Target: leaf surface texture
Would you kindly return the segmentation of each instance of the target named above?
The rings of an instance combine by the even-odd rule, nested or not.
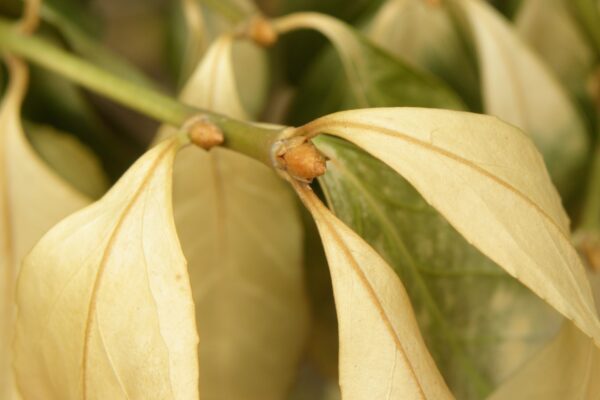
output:
[[[172,216],[171,187],[173,158],[180,145],[177,137],[160,144],[140,158],[102,199],[63,220],[46,234],[25,259],[17,288],[18,315],[15,345],[17,380],[25,399],[117,399],[140,398],[169,399],[198,399],[197,373],[198,365],[196,349],[198,341],[195,324],[194,309],[185,260],[178,241]]]
[[[229,150],[218,148],[205,152],[195,148],[183,149],[175,163],[174,198],[176,224],[189,265],[197,316],[198,330],[202,339],[199,346],[200,378],[200,392],[203,399],[231,399],[264,400],[284,398],[293,381],[306,335],[308,305],[305,296],[302,269],[302,230],[295,199],[283,180],[263,164]],[[250,118],[240,99],[232,61],[233,39],[223,35],[209,48],[205,57],[191,76],[181,95],[181,99],[188,104],[209,109],[242,119]],[[158,136],[165,137],[173,133],[166,128]]]
[[[453,398],[426,348],[418,328],[407,293],[396,274],[375,251],[356,234],[335,217],[306,186],[295,184],[296,190],[315,219],[325,250],[331,274],[338,318],[340,348],[339,363],[341,392],[343,400],[366,399],[449,399]]]

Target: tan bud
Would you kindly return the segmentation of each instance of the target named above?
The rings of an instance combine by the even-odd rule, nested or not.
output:
[[[248,27],[247,36],[253,41],[257,44],[264,47],[268,47],[272,45],[277,42],[278,37],[277,33],[271,24],[268,20],[261,16],[256,16],[250,20]]]
[[[282,168],[292,177],[304,182],[310,182],[315,178],[322,175],[326,172],[326,157],[316,148],[312,142],[307,141],[300,142],[302,143],[285,146],[279,154],[279,161]]]
[[[224,135],[220,128],[207,120],[199,120],[192,123],[188,129],[188,134],[190,139],[193,144],[206,150],[208,150],[223,143],[224,141]]]

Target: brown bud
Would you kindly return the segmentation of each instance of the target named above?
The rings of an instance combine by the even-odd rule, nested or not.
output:
[[[271,24],[268,20],[261,16],[254,16],[250,21],[248,26],[247,35],[250,39],[260,46],[267,47],[271,46],[276,42],[278,38],[278,34]]]
[[[206,150],[208,150],[223,143],[224,139],[223,132],[214,124],[206,120],[199,120],[192,123],[188,129],[188,134],[192,143]]]
[[[326,173],[326,158],[309,140],[302,143],[288,148],[280,156],[282,167],[294,178],[305,182],[309,182],[313,179]]]

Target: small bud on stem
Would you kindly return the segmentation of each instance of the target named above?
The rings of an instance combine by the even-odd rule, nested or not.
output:
[[[268,20],[262,16],[258,15],[252,18],[248,23],[246,30],[246,36],[260,46],[265,47],[269,47],[276,43],[278,38],[278,34]]]
[[[326,172],[326,158],[306,137],[295,137],[280,143],[275,153],[277,167],[286,172],[293,178],[303,182],[310,182],[315,178],[322,175]]]
[[[191,142],[197,146],[202,148],[208,150],[223,143],[224,141],[224,135],[220,128],[205,119],[197,119],[199,120],[192,121],[186,129]]]

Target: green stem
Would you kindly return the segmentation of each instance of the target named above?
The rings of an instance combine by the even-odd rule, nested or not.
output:
[[[180,127],[192,116],[202,115],[221,129],[225,137],[224,147],[243,153],[272,167],[271,156],[271,146],[278,139],[279,129],[268,129],[232,119],[206,110],[200,110],[179,102],[175,99],[154,89],[120,77],[61,49],[44,39],[24,35],[17,30],[16,26],[4,19],[0,19],[0,50],[8,51],[50,70],[92,91],[164,123]]]

